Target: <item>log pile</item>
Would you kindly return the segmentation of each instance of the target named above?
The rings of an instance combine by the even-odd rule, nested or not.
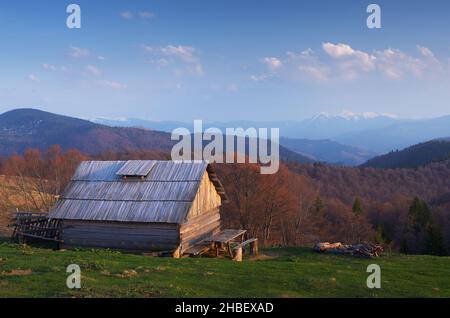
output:
[[[371,258],[380,256],[383,250],[382,246],[369,243],[364,243],[350,244],[350,245],[339,243],[341,242],[335,243],[324,242],[322,243],[318,243],[314,246],[314,250],[318,252],[330,253],[341,254],[346,254],[354,256]]]

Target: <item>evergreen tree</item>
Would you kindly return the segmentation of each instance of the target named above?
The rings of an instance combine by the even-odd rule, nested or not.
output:
[[[439,225],[435,220],[431,211],[426,203],[419,198],[415,197],[409,210],[408,219],[405,229],[401,246],[402,252],[417,253],[422,253],[436,255],[446,255],[447,251],[442,231]]]
[[[389,244],[393,241],[392,240],[389,235],[384,226],[380,223],[377,227],[376,231],[375,242],[378,244]]]
[[[432,222],[433,218],[432,214],[427,204],[419,198],[415,197],[411,206],[409,210],[409,217],[415,231],[420,231],[427,227],[426,226]]]
[[[448,253],[441,227],[435,222],[434,222],[428,226],[427,231],[427,236],[425,246],[425,253],[427,254],[440,256],[444,256]]]
[[[314,203],[314,211],[316,215],[322,215],[324,213],[325,207],[325,206],[320,196],[317,196],[317,197]]]
[[[361,215],[363,212],[363,210],[361,202],[359,198],[355,198],[352,208],[353,213],[357,215]]]

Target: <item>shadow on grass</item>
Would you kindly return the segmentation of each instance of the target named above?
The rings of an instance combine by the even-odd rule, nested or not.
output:
[[[16,241],[17,240],[12,240],[10,237],[0,236],[0,245],[4,244],[21,245],[27,245],[34,248],[57,250],[57,244],[52,242],[38,241],[29,241],[25,243],[27,244],[21,244]]]

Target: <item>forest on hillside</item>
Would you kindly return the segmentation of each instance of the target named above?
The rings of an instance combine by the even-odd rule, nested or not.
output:
[[[239,227],[248,229],[251,235],[258,237],[264,246],[307,246],[319,241],[339,241],[345,243],[368,241],[381,243],[388,249],[417,254],[449,255],[450,242],[450,161],[443,161],[412,169],[385,169],[338,167],[321,164],[303,164],[292,162],[282,163],[278,174],[261,176],[259,167],[255,164],[213,164],[225,188],[230,202],[222,206],[221,211],[224,227]],[[48,211],[66,186],[80,161],[88,159],[106,160],[155,159],[170,159],[165,153],[150,151],[106,152],[94,157],[86,155],[76,150],[62,151],[59,146],[53,146],[44,153],[36,149],[28,149],[22,154],[0,159],[0,173],[4,175],[0,192],[0,218],[5,219],[16,210]]]

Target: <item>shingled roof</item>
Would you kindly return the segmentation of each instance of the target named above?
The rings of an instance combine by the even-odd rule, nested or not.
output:
[[[54,209],[50,212],[49,217],[57,219],[104,221],[175,223],[183,223],[185,220],[200,185],[203,175],[207,172],[222,200],[226,202],[226,197],[223,187],[209,164],[203,161],[141,161],[88,161],[82,162],[76,171],[70,183],[58,201]]]

